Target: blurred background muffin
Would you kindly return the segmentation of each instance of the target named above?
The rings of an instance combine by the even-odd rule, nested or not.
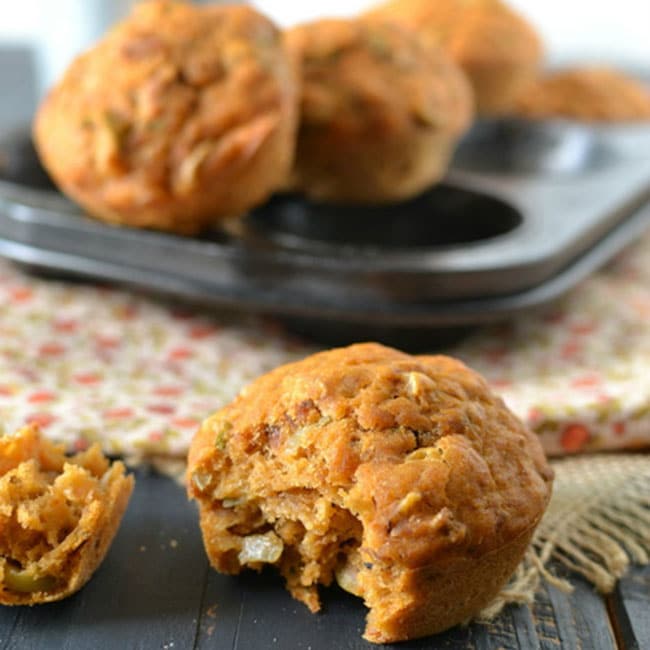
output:
[[[471,92],[462,74],[440,49],[424,45],[413,32],[394,24],[379,20],[362,19],[354,20],[333,19],[318,21],[296,27],[288,32],[287,43],[300,60],[302,90],[300,111],[301,117],[293,181],[295,186],[314,199],[372,203],[403,199],[415,195],[439,179],[445,171],[454,144],[470,123],[472,116]]]
[[[578,67],[547,73],[526,89],[516,102],[515,112],[521,116],[536,119],[560,117],[586,121],[614,122],[650,120],[650,89],[634,79],[619,71],[603,67]]]
[[[397,21],[414,29],[429,42],[442,47],[467,75],[474,91],[477,113],[485,115],[493,115],[505,113],[510,109],[519,93],[535,77],[543,57],[542,43],[534,28],[521,16],[500,0],[389,0],[389,2],[371,10],[369,15],[380,16]]]
[[[110,222],[191,234],[224,217],[238,214],[263,201],[285,180],[290,168],[294,146],[296,119],[295,71],[285,52],[280,33],[269,20],[247,6],[195,6],[185,3],[156,0],[137,4],[131,16],[111,30],[96,46],[76,59],[39,108],[33,134],[44,165],[62,190],[82,205],[92,215]]]

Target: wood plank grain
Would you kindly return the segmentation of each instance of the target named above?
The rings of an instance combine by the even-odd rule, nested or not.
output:
[[[537,595],[533,608],[533,614],[542,650],[556,650],[560,648],[575,648],[579,650],[615,650],[617,646],[611,625],[605,601],[585,580],[578,576],[571,576],[570,580],[574,586],[574,592],[567,594],[548,584],[544,584]]]
[[[271,569],[259,574],[248,572],[232,577],[220,576],[215,572],[208,578],[202,610],[196,647],[201,650],[273,648],[299,650],[376,650],[378,646],[362,640],[366,611],[361,600],[347,593],[335,586],[322,590],[322,611],[312,615],[305,606],[291,598],[282,581]],[[473,648],[470,627],[458,627],[445,634],[392,646],[386,645],[381,647],[403,650],[437,648],[452,650]]]
[[[472,627],[472,639],[477,650],[539,650],[539,643],[533,618],[529,607],[524,605],[511,605],[506,607],[498,617],[489,623],[484,625],[477,624]]]
[[[620,580],[614,592],[609,598],[609,604],[620,646],[625,650],[645,650],[650,648],[650,565],[642,568],[636,567]]]

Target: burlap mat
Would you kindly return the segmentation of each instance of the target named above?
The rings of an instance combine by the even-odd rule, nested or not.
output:
[[[498,614],[504,606],[510,603],[531,603],[542,578],[565,591],[571,591],[571,582],[554,574],[550,563],[558,563],[584,576],[602,593],[609,593],[632,563],[641,565],[650,562],[650,455],[611,454],[565,459],[552,463],[556,473],[553,496],[548,509],[534,537],[532,546],[510,582],[495,601],[480,615],[480,619],[489,620]]]

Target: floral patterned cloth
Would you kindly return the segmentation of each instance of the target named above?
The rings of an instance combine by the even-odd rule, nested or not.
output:
[[[26,422],[38,422],[50,437],[63,441],[72,449],[81,449],[98,440],[108,453],[139,460],[154,457],[183,457],[200,420],[233,398],[243,385],[270,368],[312,352],[313,348],[292,340],[269,321],[225,314],[208,314],[176,307],[140,294],[99,286],[53,281],[30,275],[0,260],[0,428],[11,432]],[[508,404],[538,432],[547,451],[552,454],[650,445],[650,232],[641,242],[552,307],[503,326],[490,327],[450,351],[487,376]]]
[[[509,406],[537,432],[547,453],[556,455],[587,451],[650,447],[650,231],[642,240],[622,254],[610,265],[584,282],[561,301],[537,314],[520,318],[504,326],[489,329],[458,347],[454,353],[487,377]]]
[[[271,324],[261,320],[215,317],[172,306],[140,295],[106,287],[57,282],[28,275],[0,260],[0,427],[7,433],[28,422],[37,422],[46,434],[78,451],[99,440],[107,453],[138,459],[147,456],[185,456],[190,440],[201,419],[232,399],[241,387],[260,374],[307,351],[276,332]]]

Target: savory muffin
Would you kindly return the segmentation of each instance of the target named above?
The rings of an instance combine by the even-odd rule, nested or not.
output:
[[[314,611],[320,608],[317,586],[337,580],[343,588],[363,598],[370,609],[364,637],[372,642],[391,642],[436,633],[471,617],[497,593],[519,563],[550,498],[552,475],[537,438],[491,393],[484,379],[458,361],[444,356],[411,356],[377,344],[361,344],[317,354],[266,374],[244,389],[235,401],[205,421],[197,433],[189,452],[188,491],[198,502],[204,542],[211,564],[219,571],[234,574],[247,567],[257,569],[269,563],[279,568],[292,595]]]
[[[569,68],[553,72],[541,77],[518,98],[514,112],[521,116],[534,119],[563,118],[596,122],[617,122],[650,120],[650,89],[639,82],[616,70],[599,67]]]
[[[246,6],[195,6],[189,3],[155,0],[137,4],[131,16],[112,30],[95,47],[76,59],[39,109],[34,126],[34,138],[43,163],[61,189],[94,216],[110,222],[191,234],[222,218],[237,215],[266,199],[287,178],[295,144],[296,112],[296,72],[287,55],[279,30],[266,18]]]
[[[59,600],[76,592],[88,581],[103,559],[118,528],[133,489],[133,477],[125,476],[123,463],[116,462],[111,465],[96,445],[71,457],[66,457],[62,448],[43,438],[35,427],[29,426],[11,435],[0,436],[0,605],[28,605]]]
[[[288,44],[301,63],[302,80],[301,115],[293,184],[309,196],[320,200],[376,203],[408,198],[422,191],[440,178],[444,173],[455,142],[468,126],[472,116],[471,94],[463,76],[440,49],[424,46],[412,32],[384,21],[331,19],[295,27],[287,35]]]
[[[391,0],[371,11],[370,15],[393,19],[415,29],[426,40],[442,47],[463,70],[468,77],[474,90],[477,112],[482,115],[498,115],[508,111],[523,88],[534,79],[543,57],[542,43],[534,28],[521,16],[500,0]]]

